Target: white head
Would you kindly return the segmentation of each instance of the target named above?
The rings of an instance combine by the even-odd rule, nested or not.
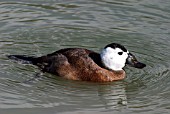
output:
[[[122,70],[122,69],[125,65],[126,64],[126,60],[127,60],[129,52],[128,51],[125,47],[119,44],[113,43],[108,45],[102,50],[102,51],[100,55],[101,57],[102,62],[105,67],[112,70],[117,71]]]

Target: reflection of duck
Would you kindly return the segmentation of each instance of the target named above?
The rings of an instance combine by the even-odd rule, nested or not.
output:
[[[130,53],[128,51],[125,47],[121,45],[116,43],[112,43],[104,47],[104,48],[100,54],[90,50],[79,48],[72,48],[62,49],[55,52],[54,53],[39,57],[33,57],[22,55],[10,55],[8,56],[9,58],[21,61],[24,63],[29,63],[37,66],[42,69],[42,71],[51,73],[63,77],[67,79],[78,80],[88,81],[103,82],[109,81],[120,80],[125,78],[125,72],[122,68],[127,64],[137,68],[142,68],[146,66],[145,64],[138,62],[136,58]]]
[[[100,101],[104,104],[105,108],[110,109],[115,109],[123,107],[121,106],[126,106],[127,104],[127,98],[125,89],[125,85],[122,81],[118,81],[118,82],[107,84],[98,86],[98,94]]]

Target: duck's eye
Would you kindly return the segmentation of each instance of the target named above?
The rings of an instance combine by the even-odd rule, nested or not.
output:
[[[124,53],[122,52],[118,52],[119,55],[122,55]]]

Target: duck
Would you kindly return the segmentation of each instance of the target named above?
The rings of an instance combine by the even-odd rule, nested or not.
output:
[[[147,66],[143,63],[138,61],[135,56],[126,49],[123,45],[116,43],[110,43],[103,48],[100,53],[87,49],[83,48],[67,48],[61,49],[52,53],[38,57],[34,56],[22,55],[8,55],[8,58],[14,60],[19,61],[25,64],[30,64],[35,65],[39,68],[40,68],[42,72],[45,72],[71,80],[85,81],[100,82],[110,82],[125,79],[126,75],[124,68],[127,65],[136,68],[141,69]]]

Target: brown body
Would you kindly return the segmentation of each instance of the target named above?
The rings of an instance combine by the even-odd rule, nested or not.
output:
[[[51,54],[48,54],[48,55],[36,58],[31,62],[35,65],[36,65],[42,69],[42,71],[47,72],[63,77],[67,79],[78,80],[86,81],[101,82],[113,81],[117,80],[121,80],[125,78],[125,72],[124,70],[118,71],[109,70],[105,68],[102,64],[100,57],[100,54],[97,53],[86,49],[76,48],[69,48],[65,49],[62,49]]]

